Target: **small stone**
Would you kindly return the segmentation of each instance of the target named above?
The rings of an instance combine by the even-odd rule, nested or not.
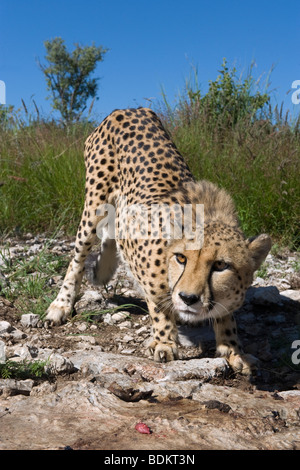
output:
[[[122,339],[121,341],[123,342],[127,342],[126,343],[134,340],[134,339],[133,337],[129,335],[125,335]]]
[[[140,327],[140,328],[136,330],[136,333],[140,335],[140,334],[147,333],[148,333],[148,328],[145,326],[144,326]]]
[[[30,247],[28,251],[28,254],[33,255],[31,254],[36,254],[42,249],[42,245],[36,243],[31,246]]]
[[[114,324],[113,323],[111,314],[107,313],[102,316],[103,322],[104,323],[110,325]]]
[[[80,341],[83,346],[87,346],[83,343],[88,343],[94,345],[96,344],[96,339],[92,336],[85,336],[81,335],[81,336],[76,337],[76,341]]]
[[[48,361],[45,367],[46,374],[47,373],[70,373],[74,372],[74,364],[68,359],[57,353],[56,353],[49,355]]]
[[[282,297],[283,297],[287,298],[282,300],[291,300],[300,302],[300,290],[296,290],[289,289],[285,290],[280,293]]]
[[[1,380],[0,381],[0,390],[1,388],[6,396],[21,394],[24,395],[30,395],[30,393],[34,385],[34,381],[31,379],[22,380],[8,379],[3,379]]]
[[[0,321],[0,336],[1,334],[10,333],[13,328],[9,322],[5,321]]]
[[[25,327],[36,327],[40,319],[40,316],[36,314],[28,313],[30,314],[23,314],[21,317],[21,324]]]
[[[14,338],[16,340],[20,340],[26,338],[27,336],[24,332],[14,327],[10,333],[10,337]]]
[[[77,325],[77,329],[81,331],[82,332],[86,331],[87,329],[88,328],[86,323],[79,323],[81,324]]]
[[[126,319],[128,316],[128,312],[124,312],[120,311],[121,312],[114,313],[111,318],[112,318],[113,323],[118,323],[118,322],[126,320]]]
[[[131,355],[135,352],[135,349],[133,348],[128,348],[126,349],[122,349],[120,352],[122,353],[120,354]]]
[[[128,321],[125,321],[121,323],[118,325],[120,328],[121,329],[130,329],[132,325],[131,326],[131,322],[127,320]]]
[[[84,300],[88,302],[100,302],[104,299],[103,298],[100,292],[92,290],[89,290],[85,291],[83,296],[81,297],[81,301]]]

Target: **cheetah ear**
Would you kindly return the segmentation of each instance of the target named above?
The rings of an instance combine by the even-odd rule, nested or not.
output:
[[[258,235],[260,236],[250,238],[248,241],[248,246],[250,254],[254,262],[254,270],[257,270],[265,259],[267,255],[271,248],[271,239],[268,235],[264,234]]]

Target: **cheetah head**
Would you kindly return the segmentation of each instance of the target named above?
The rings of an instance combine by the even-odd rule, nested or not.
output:
[[[186,250],[186,240],[173,240],[168,248],[167,257],[169,285],[171,293],[173,306],[180,320],[190,323],[196,323],[207,318],[217,318],[231,313],[242,305],[247,289],[252,283],[254,271],[257,270],[267,255],[271,247],[271,241],[268,235],[263,234],[253,239],[245,239],[239,229],[221,224],[216,224],[211,228],[207,227],[204,232],[204,244],[200,250]]]

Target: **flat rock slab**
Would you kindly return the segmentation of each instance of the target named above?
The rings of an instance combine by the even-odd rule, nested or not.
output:
[[[235,390],[230,391],[227,387],[217,387],[215,395],[213,386],[204,386],[191,399],[169,400],[152,403],[144,400],[133,403],[125,402],[101,385],[84,381],[65,385],[63,389],[41,397],[30,397],[20,396],[0,401],[0,449],[62,449],[69,445],[72,449],[127,450],[141,449],[150,450],[165,449],[190,450],[205,449],[300,449],[299,420],[297,405],[288,397],[276,399],[266,392],[250,394]],[[144,435],[137,432],[134,426],[139,422],[143,422],[150,428],[151,434]],[[239,403],[235,410],[231,406],[230,392]]]
[[[0,449],[63,449],[68,446],[74,449],[123,450],[157,450],[246,449],[300,449],[300,391],[295,390],[276,394],[263,391],[244,391],[226,386],[219,386],[208,382],[226,373],[227,365],[223,359],[195,359],[158,364],[146,359],[102,352],[95,347],[93,351],[74,351],[68,359],[86,375],[78,381],[59,381],[53,386],[47,382],[31,390],[30,395],[0,396]],[[151,434],[141,434],[134,428],[138,422],[145,423],[151,430]]]
[[[73,364],[76,369],[80,370],[86,374],[91,374],[96,375],[114,372],[125,373],[132,376],[136,373],[144,380],[148,382],[169,381],[176,382],[174,381],[193,379],[208,379],[225,374],[228,369],[227,361],[222,358],[208,358],[174,361],[164,364],[154,362],[152,359],[143,359],[133,356],[124,356],[117,354],[103,352],[100,347],[95,346],[88,350],[82,350],[70,352],[68,358]]]

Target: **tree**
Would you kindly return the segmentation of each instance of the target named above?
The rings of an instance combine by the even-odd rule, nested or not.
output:
[[[46,66],[38,62],[40,68],[44,74],[47,82],[47,89],[51,92],[52,104],[53,109],[59,111],[64,122],[68,123],[80,120],[87,106],[87,102],[89,98],[95,99],[98,87],[98,79],[89,77],[94,71],[98,62],[103,61],[104,55],[108,50],[101,46],[97,47],[93,44],[85,47],[75,44],[75,48],[71,53],[67,49],[64,41],[61,37],[57,37],[52,40],[48,40],[44,42],[47,53],[45,57],[48,63]]]

